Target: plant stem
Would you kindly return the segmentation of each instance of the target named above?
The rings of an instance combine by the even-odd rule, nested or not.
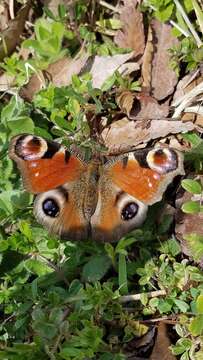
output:
[[[139,301],[141,298],[143,294],[143,293],[138,294],[134,294],[121,296],[119,299],[120,302],[125,303],[123,302],[134,301]],[[146,293],[144,293],[144,294],[148,296],[148,298],[153,298],[158,296],[162,296],[166,295],[166,291],[164,290],[156,290],[158,291],[153,291]]]

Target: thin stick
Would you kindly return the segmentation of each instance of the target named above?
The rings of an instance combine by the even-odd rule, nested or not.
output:
[[[9,0],[9,13],[12,20],[15,18],[14,11],[14,0]]]
[[[101,5],[109,9],[110,10],[112,10],[114,12],[121,13],[121,10],[115,7],[110,4],[109,5],[106,1],[100,0],[100,5]]]
[[[148,298],[152,298],[160,296],[162,296],[166,295],[166,291],[164,290],[158,290],[156,291],[152,291],[152,292],[136,294],[128,295],[121,296],[119,299],[120,302],[125,303],[123,302],[133,301],[137,301],[141,300],[141,299],[143,295],[147,295]]]
[[[194,38],[197,44],[198,48],[202,46],[203,43],[202,42],[193,26],[190,20],[184,10],[182,6],[178,0],[174,0],[174,2],[176,6],[178,11],[179,11],[188,27]]]

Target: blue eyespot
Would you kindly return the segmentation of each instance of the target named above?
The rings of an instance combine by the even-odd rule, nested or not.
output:
[[[137,214],[139,208],[138,204],[134,202],[131,202],[126,205],[125,206],[122,211],[121,214],[121,216],[122,220],[127,221],[133,219]]]
[[[45,200],[44,201],[42,204],[42,208],[45,214],[50,217],[57,217],[59,213],[59,207],[57,203],[54,199],[50,198],[49,198]]]

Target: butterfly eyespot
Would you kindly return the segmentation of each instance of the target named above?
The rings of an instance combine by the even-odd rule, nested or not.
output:
[[[47,146],[47,142],[43,139],[39,137],[31,135],[22,135],[17,139],[15,147],[15,152],[18,156],[24,160],[34,160],[42,158],[43,156],[46,152],[48,147]]]
[[[131,202],[126,205],[125,206],[122,211],[121,214],[121,216],[122,220],[123,220],[127,221],[132,219],[137,215],[139,207],[137,203],[133,202]]]
[[[174,150],[166,148],[163,148],[159,149],[155,149],[150,151],[147,156],[147,162],[150,168],[156,171],[160,174],[165,174],[169,172],[174,171],[178,168],[178,158],[177,154]]]
[[[50,217],[57,217],[59,213],[59,207],[57,203],[54,199],[50,198],[49,198],[45,200],[44,201],[42,204],[42,208],[45,214]]]

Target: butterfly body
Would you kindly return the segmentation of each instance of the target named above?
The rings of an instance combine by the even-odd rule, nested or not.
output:
[[[176,175],[184,174],[182,154],[174,149],[158,147],[151,149],[145,149],[114,157],[95,156],[92,160],[86,162],[56,142],[46,140],[40,137],[27,134],[23,134],[12,138],[9,152],[11,157],[17,164],[21,172],[26,190],[36,195],[34,206],[34,213],[38,221],[52,232],[57,234],[62,238],[73,240],[81,240],[89,237],[98,241],[117,241],[129,231],[140,225],[146,217],[148,206],[160,200],[168,185]]]

